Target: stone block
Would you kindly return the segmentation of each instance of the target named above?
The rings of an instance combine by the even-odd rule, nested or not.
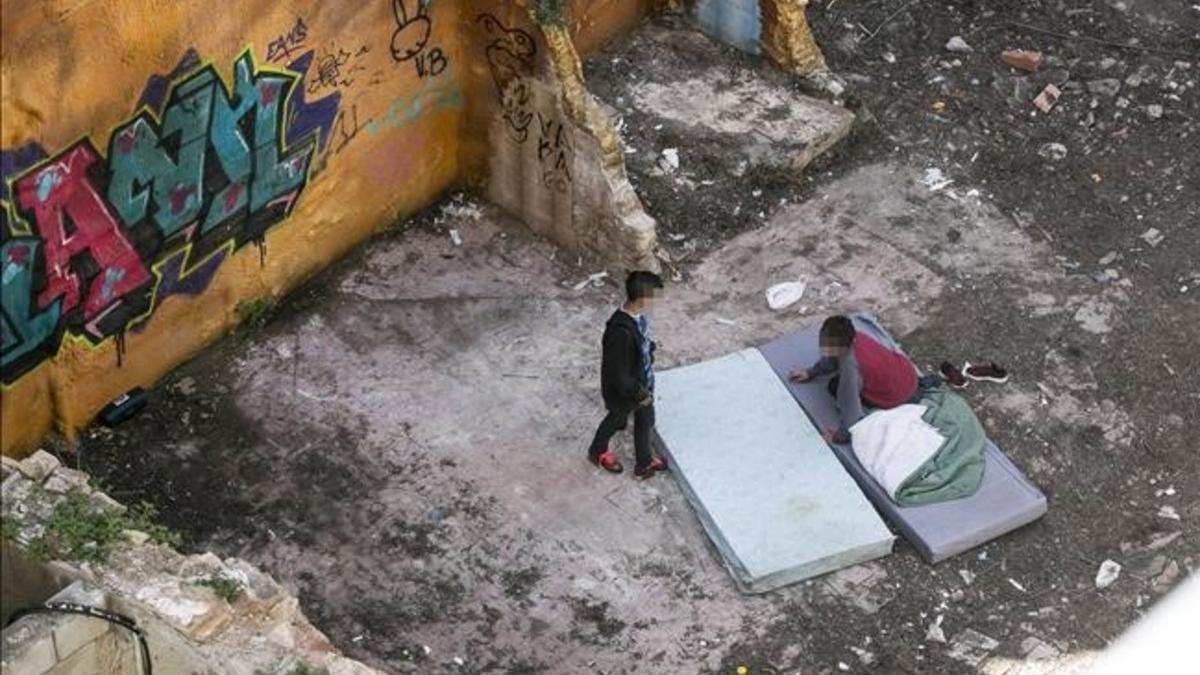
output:
[[[101,638],[111,628],[111,624],[105,620],[79,615],[64,615],[56,624],[53,630],[55,650],[60,661],[67,659],[91,643]]]
[[[43,481],[61,465],[58,458],[43,450],[40,449],[33,454],[19,462],[18,467],[21,473],[33,480],[39,482]]]
[[[89,477],[86,473],[65,467],[60,465],[45,481],[43,487],[49,492],[60,494],[66,494],[73,491],[86,492],[91,491],[88,483]]]
[[[40,675],[53,668],[57,661],[51,629],[53,622],[49,617],[34,616],[25,618],[4,630],[0,658],[0,672]]]

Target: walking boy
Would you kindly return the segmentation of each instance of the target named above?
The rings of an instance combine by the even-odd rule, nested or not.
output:
[[[789,377],[796,382],[806,382],[815,378],[836,373],[828,385],[829,393],[835,397],[840,417],[840,428],[822,433],[827,441],[837,443],[850,443],[849,428],[865,416],[864,405],[881,409],[890,409],[915,400],[919,395],[919,383],[916,366],[905,354],[879,342],[866,333],[858,333],[849,317],[839,315],[828,317],[821,327],[819,337],[822,358],[810,368],[793,372]]]
[[[650,336],[649,319],[646,312],[654,302],[657,291],[664,287],[660,276],[647,271],[634,271],[628,275],[626,282],[626,301],[607,322],[602,342],[603,348],[601,375],[602,396],[608,413],[599,426],[588,452],[589,461],[612,473],[622,473],[623,466],[608,446],[611,436],[626,427],[630,413],[634,415],[635,475],[640,478],[650,478],[656,473],[668,469],[664,458],[653,457],[650,445],[654,424],[653,389],[654,385],[653,368],[655,345]]]

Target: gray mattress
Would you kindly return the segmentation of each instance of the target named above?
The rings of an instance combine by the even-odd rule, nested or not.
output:
[[[918,551],[928,562],[935,563],[973,548],[1038,519],[1047,511],[1046,498],[990,440],[985,447],[985,471],[981,488],[972,496],[947,502],[910,507],[899,507],[862,467],[849,445],[833,445],[834,452],[868,497],[884,516]],[[819,428],[835,428],[839,422],[832,397],[826,392],[826,379],[804,384],[795,384],[786,380],[789,372],[812,365],[818,359],[818,327],[813,327],[781,337],[759,348],[779,378]],[[891,337],[870,315],[856,314],[853,318],[858,329],[878,337],[886,343],[895,344]]]
[[[724,357],[656,374],[656,409],[659,440],[672,463],[672,471],[741,591],[758,593],[889,554],[893,543],[893,535],[838,461],[833,457],[815,427],[790,396],[759,351],[750,348]]]

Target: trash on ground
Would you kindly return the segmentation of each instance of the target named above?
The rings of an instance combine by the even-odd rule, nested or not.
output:
[[[952,179],[947,178],[939,168],[933,167],[926,169],[925,173],[921,181],[929,190],[935,192],[943,189],[953,183]]]
[[[585,280],[584,280],[574,285],[573,290],[578,291],[583,289],[588,286],[598,287],[602,285],[603,281],[608,275],[607,271],[603,271],[589,275]]]
[[[1054,84],[1047,84],[1043,90],[1034,100],[1035,107],[1044,113],[1049,113],[1054,107],[1063,92]]]
[[[452,241],[455,246],[462,246],[463,241],[457,229],[449,229],[449,235]]]
[[[1159,517],[1178,521],[1181,519],[1176,509],[1173,506],[1165,505],[1158,510],[1157,515]]]
[[[1014,68],[1030,72],[1036,72],[1041,65],[1043,57],[1041,53],[1036,51],[1016,49],[1010,49],[1002,52],[1001,57],[1004,63]]]
[[[1046,159],[1053,161],[1060,161],[1066,158],[1068,154],[1068,149],[1061,143],[1052,142],[1042,144],[1038,149],[1038,155]]]
[[[965,53],[972,52],[973,48],[960,36],[954,36],[949,40],[945,46],[945,50],[956,53]]]
[[[1120,564],[1110,559],[1106,559],[1099,567],[1095,580],[1095,584],[1098,589],[1103,589],[1112,585],[1118,578],[1122,568]]]
[[[680,163],[678,149],[674,148],[667,148],[667,149],[662,150],[660,164],[664,170],[675,171],[679,169]]]
[[[1147,116],[1151,119],[1156,120],[1162,117],[1164,113],[1164,109],[1162,105],[1156,104],[1149,104],[1146,109]]]
[[[785,282],[773,285],[766,290],[765,294],[769,308],[777,311],[787,307],[800,300],[803,296],[807,286],[807,282],[803,278],[793,282]]]
[[[964,662],[972,666],[979,666],[999,644],[997,640],[971,629],[965,629],[953,639],[950,651],[946,654],[951,658]]]
[[[946,643],[945,635],[941,625],[944,619],[944,615],[938,615],[934,622],[929,625],[925,637],[926,641]]]
[[[1153,247],[1157,246],[1162,242],[1165,237],[1157,228],[1150,228],[1140,235],[1140,238]]]

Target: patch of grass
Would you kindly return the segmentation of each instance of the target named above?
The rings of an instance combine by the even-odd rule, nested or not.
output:
[[[542,25],[551,25],[558,26],[563,25],[563,4],[562,0],[536,0],[534,11],[535,17],[538,23]]]
[[[15,520],[8,517],[0,517],[0,539],[7,541],[15,541],[21,529],[20,523]]]
[[[274,299],[269,297],[263,297],[239,302],[235,308],[235,312],[241,325],[256,329],[262,328],[270,319],[276,308],[276,303]]]
[[[36,558],[44,560],[54,558],[92,562],[101,562],[107,559],[117,543],[122,540],[124,530],[130,529],[144,531],[156,542],[176,545],[180,542],[177,534],[154,522],[156,512],[152,505],[144,502],[125,513],[95,508],[83,492],[73,491],[57,504],[46,524],[45,533],[29,545],[29,553]]]
[[[243,586],[240,581],[219,575],[212,575],[207,578],[197,582],[198,585],[207,587],[212,589],[216,595],[231,604],[237,600],[243,593]]]

